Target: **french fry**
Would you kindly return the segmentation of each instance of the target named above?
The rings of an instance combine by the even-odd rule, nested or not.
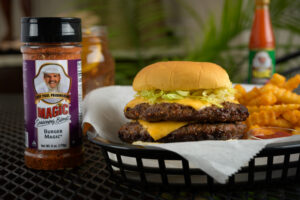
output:
[[[273,88],[277,88],[279,87],[271,84],[267,84],[263,86],[264,87],[259,88],[260,93],[265,94],[263,93],[271,92],[275,89]]]
[[[260,128],[260,126],[258,125],[251,125],[249,128],[249,129]]]
[[[300,104],[300,95],[297,95],[297,94],[285,89],[277,87],[278,86],[271,85],[269,84],[261,88],[261,92],[266,92],[273,91],[273,93],[276,97],[278,101],[279,102],[285,104]]]
[[[241,104],[248,105],[249,101],[250,101],[260,95],[260,90],[256,87],[255,87],[250,91],[248,92],[243,96],[242,101],[243,103]]]
[[[293,92],[283,89],[278,89],[274,91],[274,94],[278,100],[278,102],[280,102],[284,104],[300,104],[300,95],[295,94],[297,93],[291,93]]]
[[[278,118],[280,119],[277,119],[273,121],[271,121],[270,125],[276,127],[291,128],[293,127],[291,123],[288,121],[282,118]]]
[[[263,110],[268,111],[273,111],[277,113],[283,113],[290,110],[295,110],[300,108],[300,104],[283,104],[279,105],[265,106],[247,106],[248,110],[250,114],[254,112],[259,112]]]
[[[251,100],[248,104],[249,106],[258,105],[272,105],[276,103],[277,99],[275,95],[271,92],[269,92],[267,93],[262,96],[260,96],[256,98]]]
[[[235,85],[234,89],[236,90],[235,97],[237,100],[238,100],[247,93],[245,89],[239,84]]]
[[[270,80],[268,84],[270,84],[275,85],[281,87],[284,83],[285,85],[286,78],[283,76],[277,73],[275,73]]]
[[[254,127],[255,125],[262,126],[271,126],[288,128],[292,128],[294,126],[289,121],[279,117],[279,114],[273,111],[263,111],[259,112],[256,112],[250,115],[251,116],[247,119],[246,123],[248,127]]]
[[[248,129],[252,129],[265,126],[270,127],[277,127],[290,128],[295,129],[295,134],[300,134],[300,95],[291,92],[300,85],[300,74],[288,80],[285,79],[285,77],[279,74],[274,74],[268,83],[262,87],[258,88],[254,88],[246,94],[243,87],[239,85],[235,87],[237,92],[236,96],[240,103],[247,106],[250,115],[246,121],[246,125],[248,126]]]
[[[297,127],[292,128],[296,130],[292,132],[294,133],[292,134],[300,134],[300,126],[295,126]]]
[[[248,112],[251,114],[255,112],[258,112],[262,110],[260,107],[262,106],[247,106]]]
[[[262,111],[260,112],[256,112],[250,115],[246,121],[247,126],[250,127],[256,125],[262,126],[266,126],[272,124],[276,119],[276,113],[273,111]]]
[[[292,78],[291,78],[283,85],[283,89],[284,88],[291,91],[292,90],[296,89],[299,85],[300,83],[300,74],[298,74]]]
[[[246,101],[243,96],[237,99],[237,101],[241,104],[246,105]]]
[[[284,115],[282,115],[284,119],[295,125],[296,125],[300,126],[300,111],[298,110],[292,110],[288,111],[284,113],[282,114]]]

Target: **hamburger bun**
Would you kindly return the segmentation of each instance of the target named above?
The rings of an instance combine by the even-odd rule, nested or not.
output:
[[[150,90],[155,90],[157,89],[165,91],[186,90],[190,91],[191,90],[208,89],[227,88],[232,86],[229,77],[227,73],[223,68],[216,64],[207,62],[176,61],[168,61],[166,62],[158,62],[150,65],[144,68],[138,73],[134,79],[133,84],[133,88],[135,91]]]

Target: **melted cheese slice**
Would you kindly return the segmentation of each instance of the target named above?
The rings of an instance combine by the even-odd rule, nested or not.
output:
[[[199,110],[206,107],[211,106],[212,106],[212,104],[205,101],[199,100],[200,99],[183,98],[185,99],[175,100],[161,100],[156,103],[176,103],[184,105],[193,107],[194,109]],[[141,97],[138,97],[132,100],[125,106],[125,111],[127,107],[128,107],[132,108],[139,104],[144,103],[149,103],[149,101],[146,101],[148,100]],[[236,100],[234,100],[228,99],[227,102],[230,102],[238,104],[239,102]]]
[[[147,100],[140,97],[136,97],[138,98],[135,98],[128,103],[127,104],[125,107],[125,111],[127,107],[132,108],[139,104],[144,103],[148,103]]]
[[[139,123],[147,130],[150,135],[155,141],[160,139],[166,136],[170,133],[179,128],[189,123],[187,122],[175,122],[171,121],[157,122],[149,122],[141,120],[138,120]]]
[[[196,99],[185,98],[185,99],[176,100],[170,101],[172,100],[161,100],[156,103],[176,103],[184,105],[193,107],[194,109],[199,110],[202,108],[209,106],[213,105],[212,104],[205,101],[200,100]],[[138,97],[132,100],[126,105],[125,109],[125,111],[127,107],[128,107],[132,108],[139,104],[144,103],[149,103],[146,99],[139,97]]]

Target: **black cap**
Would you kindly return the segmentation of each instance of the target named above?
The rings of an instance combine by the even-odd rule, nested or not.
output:
[[[21,19],[21,41],[24,42],[50,43],[78,42],[81,42],[82,37],[81,34],[81,18],[70,18],[48,17],[35,18],[31,17],[25,17]]]

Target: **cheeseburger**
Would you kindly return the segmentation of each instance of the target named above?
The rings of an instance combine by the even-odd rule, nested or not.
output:
[[[127,104],[124,111],[126,117],[132,121],[122,126],[119,131],[119,136],[122,141],[130,143],[138,141],[149,142],[157,142],[161,143],[206,140],[218,140],[237,139],[242,137],[246,127],[242,122],[249,116],[247,108],[237,102],[234,97],[234,90],[227,74],[225,70],[216,64],[205,62],[170,61],[155,63],[144,68],[135,76],[133,83],[133,89],[137,92],[134,99]]]

